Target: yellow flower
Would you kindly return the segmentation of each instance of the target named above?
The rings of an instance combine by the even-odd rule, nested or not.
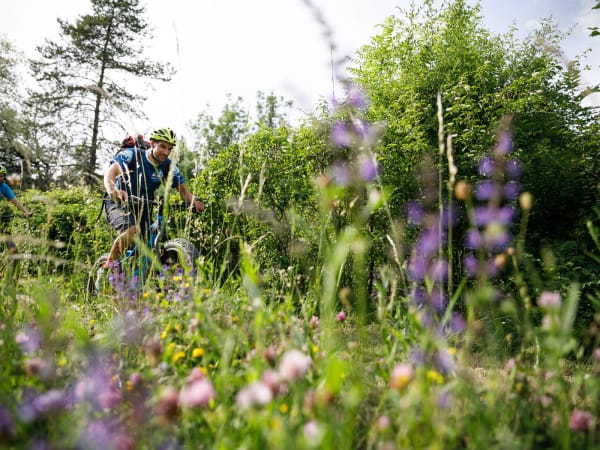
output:
[[[208,374],[208,369],[207,371],[206,367],[202,367],[204,366],[200,367],[200,369],[205,376]]]
[[[232,322],[234,322],[234,323],[238,321],[238,317],[235,315],[234,314],[231,318]]]
[[[167,331],[162,331],[164,332],[161,332],[160,338],[163,340],[166,339],[167,335]]]
[[[429,381],[434,382],[440,384],[444,382],[444,378],[443,375],[438,372],[434,370],[428,370],[426,376]]]
[[[317,345],[313,345],[312,349],[313,353],[313,354],[317,354],[319,350],[319,347]]]
[[[282,414],[286,414],[289,410],[289,408],[287,404],[286,403],[282,403],[279,408],[279,409]]]
[[[173,277],[173,281],[179,282],[177,281],[182,281],[183,277],[180,275],[174,275]]]
[[[185,357],[185,352],[181,351],[176,353],[175,353],[172,358],[172,363],[174,364],[181,359]]]
[[[202,348],[195,348],[192,352],[192,357],[194,358],[198,358],[203,356],[204,354],[204,349]]]
[[[67,359],[63,356],[57,361],[57,365],[60,367],[64,367],[67,363]]]
[[[145,292],[142,294],[142,298],[147,299],[151,296],[151,293],[149,292]]]
[[[454,347],[449,347],[448,349],[448,353],[453,356],[456,355],[456,348]]]

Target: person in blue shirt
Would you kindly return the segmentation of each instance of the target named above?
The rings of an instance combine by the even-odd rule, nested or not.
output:
[[[145,233],[149,226],[149,208],[147,204],[141,205],[139,210],[132,213],[122,206],[127,203],[130,195],[152,200],[156,191],[169,177],[169,171],[172,171],[171,187],[177,190],[182,199],[186,202],[193,205],[195,212],[203,212],[204,204],[200,201],[195,199],[193,194],[186,187],[184,178],[177,166],[173,164],[169,158],[170,153],[177,142],[175,133],[169,128],[160,128],[152,133],[150,140],[150,148],[141,150],[135,147],[126,147],[114,157],[104,175],[104,185],[106,192],[104,203],[104,213],[108,223],[120,233],[113,243],[107,260],[102,269],[110,269],[140,233]]]
[[[22,212],[25,218],[29,218],[30,214],[28,210],[21,204],[14,193],[11,188],[6,181],[7,171],[4,166],[0,166],[0,200],[6,200],[10,202]],[[10,254],[14,254],[17,252],[17,248],[13,241],[7,241],[6,245],[9,250]],[[0,222],[2,221],[0,218]]]

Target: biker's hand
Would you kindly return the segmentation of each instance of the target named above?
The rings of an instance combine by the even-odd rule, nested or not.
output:
[[[127,193],[123,190],[115,190],[113,193],[113,198],[119,203],[126,203],[128,199],[128,197]]]
[[[29,219],[30,215],[31,216],[30,212],[26,210],[27,211],[23,211],[23,216],[27,219]]]
[[[204,203],[198,200],[194,200],[193,203],[193,209],[195,213],[202,213],[204,210],[205,208]]]

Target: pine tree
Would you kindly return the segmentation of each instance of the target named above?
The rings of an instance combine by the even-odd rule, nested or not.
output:
[[[139,106],[146,98],[130,91],[124,82],[133,78],[146,78],[168,82],[173,74],[173,68],[167,63],[146,60],[141,57],[145,42],[150,38],[150,30],[144,17],[145,9],[138,0],[91,0],[93,13],[81,16],[72,24],[58,18],[62,43],[49,41],[37,48],[42,58],[32,62],[33,73],[43,90],[32,95],[33,102],[43,106],[45,114],[68,132],[67,152],[75,166],[82,172],[88,184],[93,182],[101,143],[100,130],[103,125],[114,122],[125,115],[143,116]]]

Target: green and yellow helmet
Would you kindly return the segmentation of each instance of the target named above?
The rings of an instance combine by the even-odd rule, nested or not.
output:
[[[6,177],[7,173],[7,169],[4,166],[0,165],[0,174],[4,174]]]
[[[175,133],[169,128],[161,128],[154,131],[150,137],[150,140],[159,141],[163,141],[175,146],[177,142]]]

